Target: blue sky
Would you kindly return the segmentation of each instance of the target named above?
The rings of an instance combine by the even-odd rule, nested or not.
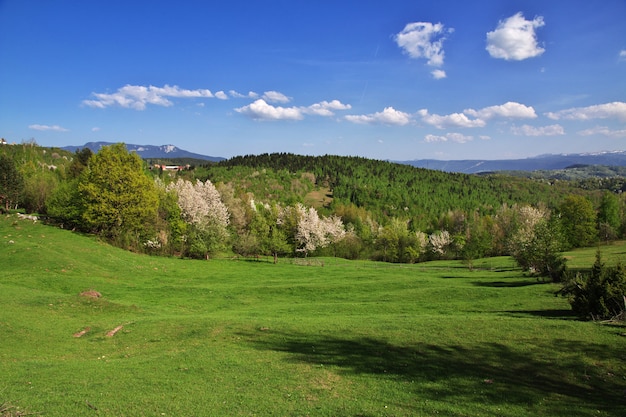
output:
[[[541,154],[626,150],[626,0],[476,1],[337,1],[132,1],[0,0],[0,136],[17,143],[33,138],[42,146],[80,145],[92,140],[156,145],[171,144],[201,154],[226,157],[271,152],[287,152],[312,155],[355,155],[379,159],[500,159],[529,157]]]

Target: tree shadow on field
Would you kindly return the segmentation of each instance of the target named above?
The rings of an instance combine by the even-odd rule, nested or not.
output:
[[[569,320],[580,320],[573,311],[572,309],[555,309],[551,310],[547,309],[545,310],[510,310],[503,312],[513,316],[532,316],[550,319]]]
[[[481,407],[514,404],[520,406],[538,406],[544,413],[555,416],[596,415],[598,410],[617,415],[626,415],[626,376],[600,365],[608,358],[623,356],[623,347],[581,343],[569,341],[555,341],[535,354],[527,349],[519,350],[497,343],[484,343],[470,347],[458,345],[440,345],[421,343],[409,346],[400,346],[373,338],[345,338],[314,335],[278,333],[270,331],[263,334],[245,334],[246,338],[255,348],[287,353],[286,361],[336,367],[343,373],[365,375],[405,382],[413,382],[410,386],[420,398],[469,404]]]
[[[522,281],[491,281],[487,282],[483,281],[475,281],[471,283],[474,285],[483,287],[500,288],[515,288],[545,284],[546,282],[534,280],[524,280]]]

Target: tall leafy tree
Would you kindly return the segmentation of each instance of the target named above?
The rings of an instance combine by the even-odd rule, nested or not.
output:
[[[23,177],[17,169],[13,160],[5,155],[0,155],[0,203],[4,203],[4,209],[7,211],[13,206],[17,204],[19,197],[24,185],[24,181]]]
[[[611,240],[617,236],[620,226],[620,210],[618,197],[613,193],[608,191],[603,194],[598,211],[598,228],[601,235],[600,237],[605,240]]]
[[[122,238],[131,240],[126,242],[118,242],[126,244],[138,244],[140,232],[156,221],[158,206],[158,195],[154,182],[144,173],[142,161],[137,154],[128,152],[123,143],[102,147],[99,152],[90,158],[88,166],[82,173],[78,184],[78,188],[84,209],[82,216],[85,225],[90,229],[108,238],[115,240]]]
[[[596,214],[592,202],[586,197],[577,195],[569,195],[560,206],[560,216],[565,239],[571,248],[590,246],[597,239]]]

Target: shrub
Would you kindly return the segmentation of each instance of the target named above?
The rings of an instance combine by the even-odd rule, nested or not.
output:
[[[567,281],[561,293],[569,297],[573,311],[580,317],[586,319],[612,319],[618,317],[624,318],[624,314],[626,289],[626,269],[622,264],[612,267],[605,266],[601,259],[601,254],[598,249],[595,262],[589,273],[577,273],[572,280]]]

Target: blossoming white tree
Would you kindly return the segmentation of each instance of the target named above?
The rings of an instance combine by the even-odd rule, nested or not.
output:
[[[221,246],[227,241],[228,235],[227,227],[229,223],[229,211],[222,201],[219,193],[213,184],[208,180],[204,182],[198,181],[194,183],[183,179],[167,185],[167,191],[174,190],[178,196],[178,204],[186,221],[195,227],[197,232],[192,238],[191,248],[192,254],[197,256],[204,252],[205,255]]]
[[[446,247],[450,245],[452,241],[451,237],[448,231],[444,230],[435,232],[429,236],[429,241],[433,252],[440,255],[444,255]]]
[[[341,218],[334,216],[324,218],[320,218],[316,209],[312,207],[306,208],[301,204],[297,204],[295,208],[298,217],[297,230],[295,235],[295,239],[298,244],[297,251],[304,252],[305,256],[310,252],[318,248],[322,248],[341,239],[345,234],[345,230]]]

